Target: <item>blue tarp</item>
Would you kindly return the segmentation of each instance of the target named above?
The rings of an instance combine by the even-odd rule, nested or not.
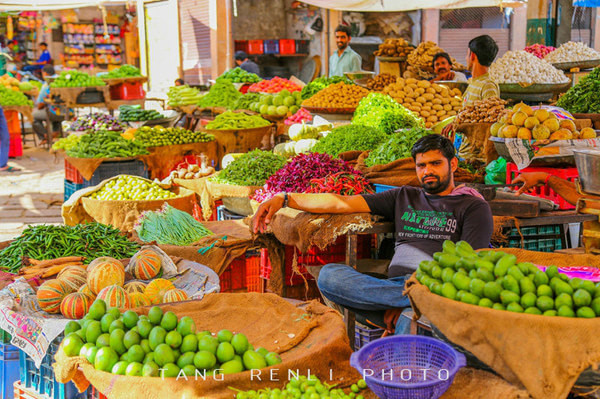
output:
[[[581,7],[600,7],[600,0],[574,0],[573,3],[574,6]]]

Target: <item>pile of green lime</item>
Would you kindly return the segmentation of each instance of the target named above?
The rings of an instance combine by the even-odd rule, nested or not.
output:
[[[145,200],[156,200],[169,199],[177,197],[176,193],[165,189],[155,182],[146,180],[133,175],[119,175],[119,176],[103,185],[101,189],[90,194],[89,198],[105,201],[115,201],[134,200],[138,201]]]
[[[284,116],[288,114],[293,114],[297,112],[302,102],[302,98],[299,91],[291,93],[285,89],[276,94],[263,94],[258,102],[251,103],[249,109],[264,115],[275,116]]]
[[[270,399],[303,398],[317,399],[321,398],[358,399],[364,399],[360,392],[367,387],[365,380],[361,379],[350,387],[350,392],[346,393],[341,389],[320,381],[314,374],[307,376],[300,376],[290,379],[283,389],[265,389],[244,391],[240,391],[233,388],[237,393],[235,399]]]
[[[203,375],[215,372],[226,374],[236,373],[251,369],[260,369],[281,363],[280,355],[262,348],[254,349],[243,333],[234,334],[228,330],[221,330],[216,335],[208,331],[197,332],[193,319],[188,316],[178,318],[176,314],[170,311],[164,313],[160,307],[155,306],[150,309],[147,315],[139,315],[130,309],[122,313],[116,308],[107,309],[106,303],[98,298],[91,306],[87,315],[79,321],[70,321],[65,328],[65,338],[62,344],[62,349],[67,356],[84,356],[98,370],[120,375],[155,377],[183,377],[182,371],[187,376],[195,376],[197,371]]]
[[[470,304],[501,310],[539,315],[588,318],[600,317],[600,284],[578,278],[571,278],[559,272],[557,266],[550,266],[544,272],[530,262],[518,262],[516,255],[494,250],[475,252],[467,242],[461,240],[455,244],[451,241],[444,241],[442,252],[435,252],[433,261],[421,261],[416,274],[417,279],[434,293],[448,298]]]

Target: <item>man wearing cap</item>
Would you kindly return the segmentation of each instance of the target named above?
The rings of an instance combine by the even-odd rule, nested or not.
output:
[[[246,71],[260,76],[259,69],[258,65],[252,61],[248,59],[247,53],[243,51],[235,51],[235,62],[237,66]]]

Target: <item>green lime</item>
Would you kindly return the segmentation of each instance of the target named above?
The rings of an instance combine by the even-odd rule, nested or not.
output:
[[[193,362],[196,368],[200,370],[205,369],[212,369],[217,364],[217,360],[214,354],[205,350],[201,350],[196,353],[194,357]]]
[[[146,364],[150,362],[154,362],[154,352],[149,352],[148,354],[147,352],[144,358],[143,363]]]
[[[171,362],[171,363],[166,364],[163,366],[162,375],[163,378],[175,378],[179,376],[180,371],[179,367],[175,364]]]
[[[557,267],[555,266],[549,266],[546,270],[545,272],[550,280],[554,277],[558,277],[559,276],[559,272]]]
[[[163,343],[158,345],[154,352],[154,360],[159,366],[163,366],[169,363],[175,363],[175,357],[172,348],[168,345]]]
[[[511,291],[505,290],[503,290],[500,294],[500,299],[503,305],[507,305],[511,303],[519,303],[520,299],[519,295]]]
[[[109,314],[111,314],[115,320],[119,319],[121,317],[121,313],[119,309],[117,308],[109,308],[106,313]]]
[[[158,377],[159,375],[159,366],[155,363],[152,360],[151,362],[145,363],[142,368],[142,376],[147,377]]]
[[[507,305],[506,310],[508,311],[520,313],[523,313],[524,311],[520,304],[516,302],[512,302]]]
[[[479,297],[469,292],[467,292],[462,296],[461,301],[461,302],[469,304],[476,305],[479,303],[480,299]]]
[[[262,347],[260,347],[255,349],[255,352],[260,353],[263,357],[266,356],[269,352],[269,351]]]
[[[123,322],[125,326],[129,329],[131,329],[136,326],[137,323],[139,318],[137,314],[135,312],[131,310],[127,310],[123,315]]]
[[[126,332],[124,338],[123,342],[126,348],[128,349],[132,346],[140,343],[141,342],[141,338],[139,334],[135,331],[131,330]]]
[[[595,293],[595,287],[594,283],[588,280],[583,280],[580,288],[581,288],[589,292],[592,296],[593,297]]]
[[[494,303],[492,307],[493,309],[498,310],[506,310],[505,306],[500,303]]]
[[[175,313],[171,311],[169,311],[164,314],[160,323],[161,327],[163,327],[167,332],[175,329],[177,325],[177,317]]]
[[[244,366],[241,361],[237,360],[232,360],[221,365],[220,368],[222,370],[222,374],[233,374],[241,372],[244,370]]]
[[[141,363],[144,360],[146,353],[142,347],[141,346],[136,344],[130,347],[127,353],[128,359],[131,362],[137,362]]]
[[[111,372],[112,374],[121,375],[126,375],[126,370],[129,363],[125,361],[119,361],[112,367]]]
[[[542,285],[546,285],[549,283],[549,279],[546,273],[541,271],[542,270],[539,270],[534,273],[534,277],[533,281],[537,288],[538,287]]]
[[[573,308],[573,301],[572,296],[566,293],[562,293],[556,297],[555,302],[555,308],[557,309],[564,305],[565,306],[569,306],[567,307]]]
[[[149,342],[149,344],[152,350],[155,350],[158,345],[164,343],[167,334],[164,328],[163,328],[159,326],[155,326],[151,331],[148,338]]]
[[[492,308],[494,303],[493,302],[493,301],[488,298],[484,298],[486,297],[480,299],[478,305],[483,307]]]
[[[569,285],[574,289],[572,290],[577,290],[581,288],[582,286],[583,280],[579,278],[575,277],[576,278],[573,278],[568,281]]]
[[[186,352],[177,358],[176,364],[181,368],[183,369],[186,365],[193,365],[194,362],[195,352]]]
[[[532,280],[528,277],[525,277],[518,281],[520,289],[521,296],[522,295],[526,293],[531,293],[535,294],[537,291],[536,286]]]
[[[87,353],[90,348],[94,347],[94,345],[90,343],[84,343],[79,352],[79,356],[87,356]]]
[[[555,303],[554,305],[554,301],[551,297],[547,296],[541,296],[537,298],[536,303],[537,308],[541,310],[543,312],[545,311],[554,309]]]
[[[142,339],[139,345],[141,346],[145,353],[149,353],[152,352],[152,349],[149,344],[149,340],[147,339]]]
[[[222,329],[224,330],[220,330],[217,334],[217,338],[219,342],[229,342],[231,341],[233,337],[233,333],[230,331],[226,329]]]
[[[141,376],[142,374],[143,365],[140,363],[136,362],[132,362],[127,366],[126,371],[126,375],[129,376]]]
[[[455,272],[453,269],[449,268],[444,268],[442,271],[441,278],[443,282],[451,282]]]
[[[78,322],[74,321],[69,321],[65,327],[65,331],[64,332],[65,336],[69,335],[70,333],[75,332],[81,329],[81,325]]]
[[[484,295],[484,288],[486,284],[484,281],[476,278],[470,281],[469,290],[471,293],[479,297],[483,297]]]
[[[266,367],[267,365],[265,358],[262,354],[254,351],[247,351],[242,355],[243,363],[244,367],[249,370],[254,369],[261,369]]]
[[[492,282],[486,282],[484,286],[484,295],[487,299],[488,298],[494,302],[498,302],[500,299],[500,294],[502,291],[502,286],[498,283],[494,281],[490,281]]]
[[[101,322],[101,326],[102,332],[106,333],[110,333],[110,327],[111,325],[115,320],[114,316],[109,313],[106,313],[102,318],[100,322]]]
[[[464,295],[468,293],[467,291],[463,290],[459,290],[456,295],[456,298],[454,298],[458,301],[462,301]]]
[[[587,291],[583,289],[579,288],[573,294],[573,300],[575,307],[579,308],[580,307],[586,307],[590,305],[592,301],[592,297],[590,293]]]
[[[110,372],[114,366],[119,360],[118,354],[110,347],[104,347],[99,349],[95,357],[94,365],[95,369],[103,371]]]
[[[149,310],[148,314],[148,318],[151,323],[156,326],[160,324],[163,316],[163,312],[161,308],[157,306],[154,306]]]
[[[585,306],[578,308],[576,313],[577,317],[584,318],[594,318],[596,317],[595,313],[591,307],[586,306]]]
[[[198,342],[198,351],[207,351],[216,355],[216,353],[219,343],[218,338],[206,335],[200,338]]]
[[[198,341],[196,335],[191,334],[186,336],[182,339],[182,343],[179,349],[183,352],[195,352],[197,349]]]
[[[542,315],[542,311],[539,309],[535,307],[529,307],[525,309],[524,313],[530,314],[541,315]]]
[[[177,332],[183,337],[184,337],[190,334],[195,334],[196,330],[195,322],[192,318],[188,316],[185,316],[181,318],[177,324]]]
[[[233,336],[231,343],[234,349],[236,354],[241,355],[248,349],[248,341],[247,337],[243,334],[240,333]]]
[[[180,347],[182,343],[182,337],[180,333],[174,330],[167,333],[165,340],[165,343],[169,345],[171,347],[175,349]]]
[[[442,286],[442,296],[443,296],[450,299],[456,299],[457,290],[452,283],[448,282],[445,282]]]
[[[591,308],[593,309],[596,316],[600,316],[600,298],[597,298],[593,299],[590,305]]]
[[[94,320],[98,321],[102,319],[102,318],[106,312],[107,308],[106,303],[104,300],[100,299],[96,299],[92,304],[89,309],[87,316],[88,316]]]
[[[100,335],[96,341],[96,345],[97,347],[110,346],[110,334],[106,333],[104,333]]]
[[[63,340],[62,347],[64,352],[68,357],[78,356],[84,344],[81,338],[76,334],[71,334]]]
[[[557,311],[553,309],[554,310],[549,310],[544,312],[543,315],[546,316],[557,316]]]
[[[521,294],[518,280],[512,275],[510,274],[505,275],[502,280],[502,285],[504,289],[513,292],[518,295],[520,295]]]
[[[282,360],[279,354],[275,352],[269,352],[265,357],[266,362],[269,367],[272,366],[279,364],[283,361]]]
[[[147,320],[141,320],[141,319],[137,322],[137,326],[138,332],[142,338],[148,338],[150,333],[153,328],[153,325]]]
[[[220,363],[224,363],[229,361],[233,359],[235,355],[235,351],[233,346],[228,342],[221,342],[218,347],[216,355],[218,360]]]
[[[536,305],[537,296],[534,294],[530,292],[528,292],[523,295],[520,302],[521,306],[526,309],[532,307]]]
[[[194,377],[195,379],[196,372],[196,368],[193,364],[189,364],[181,368],[181,369],[185,375],[185,376],[190,377]]]
[[[121,354],[126,353],[127,349],[124,344],[124,340],[125,334],[123,330],[119,329],[116,329],[111,332],[109,341],[110,345],[110,346],[116,353]]]
[[[552,297],[553,295],[553,291],[551,287],[545,284],[543,284],[537,287],[537,296],[545,296]]]
[[[575,317],[575,313],[572,308],[564,305],[560,307],[559,307],[557,311],[557,315],[563,317]]]

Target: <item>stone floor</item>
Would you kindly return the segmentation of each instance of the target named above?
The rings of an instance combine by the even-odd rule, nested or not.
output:
[[[63,200],[64,178],[64,162],[62,156],[53,154],[44,149],[26,147],[22,157],[8,160],[10,165],[24,169],[20,172],[0,172],[0,242],[14,238],[19,235],[26,226],[32,224],[62,224],[61,207]]]

